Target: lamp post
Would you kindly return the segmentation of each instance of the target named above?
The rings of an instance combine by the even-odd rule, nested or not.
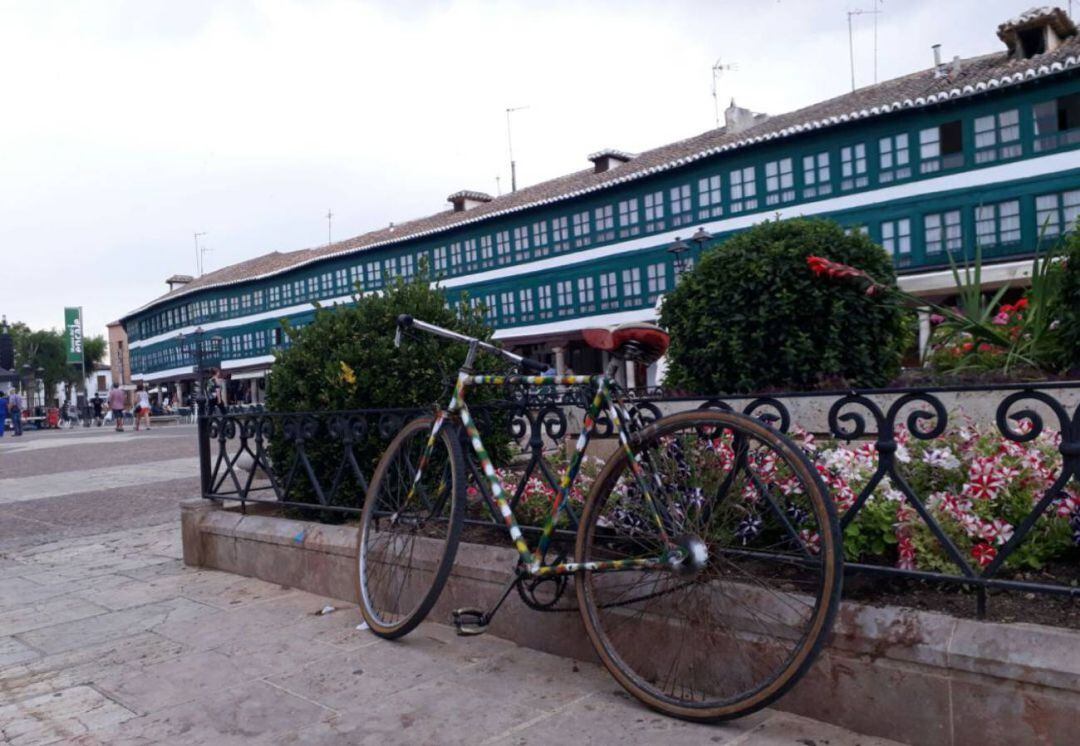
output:
[[[687,268],[687,262],[685,254],[690,251],[690,246],[679,237],[677,235],[673,244],[666,250],[673,255],[675,275],[676,282],[678,282]]]
[[[24,363],[21,368],[23,388],[24,395],[29,395],[27,406],[28,411],[33,415],[34,407],[33,396],[31,392],[30,385],[33,379],[34,371],[33,367],[28,363]]]
[[[699,227],[697,231],[691,236],[691,240],[697,245],[697,255],[699,259],[704,249],[706,243],[707,243],[713,239],[713,235],[703,228]]]
[[[203,384],[204,362],[205,357],[219,356],[223,342],[223,337],[215,335],[204,341],[205,332],[200,325],[194,332],[190,339],[182,333],[177,336],[178,347],[184,355],[190,355],[194,357],[195,387],[195,395],[197,406],[197,413],[202,414],[206,408],[205,388]]]

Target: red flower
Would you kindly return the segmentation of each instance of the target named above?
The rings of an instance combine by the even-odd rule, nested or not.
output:
[[[986,543],[978,543],[973,546],[971,552],[973,557],[980,567],[987,567],[994,559],[997,552],[996,548]]]
[[[1021,298],[1015,305],[1015,310],[1018,311],[1026,310],[1028,308],[1029,302],[1027,298]]]
[[[865,272],[849,265],[832,261],[822,257],[812,255],[806,258],[808,266],[815,276],[841,280],[852,279],[861,280],[868,283],[865,292],[867,296],[873,296],[884,292],[887,288],[875,281]]]
[[[992,458],[980,457],[974,460],[969,469],[968,481],[963,488],[963,494],[975,499],[990,500],[995,498],[1003,486],[1004,482]]]

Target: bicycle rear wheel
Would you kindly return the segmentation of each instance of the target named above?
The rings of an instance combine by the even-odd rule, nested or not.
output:
[[[429,416],[411,420],[395,437],[377,466],[370,482],[363,510],[357,550],[357,582],[362,614],[374,633],[388,639],[400,637],[414,629],[427,615],[437,600],[450,572],[458,544],[463,518],[465,467],[455,428],[446,421],[432,438],[435,419]],[[431,450],[426,461],[422,459],[430,443]]]
[[[764,424],[742,415],[701,410],[669,416],[642,430],[631,447],[670,541],[684,550],[685,559],[650,569],[581,572],[575,583],[584,624],[601,660],[622,686],[647,705],[674,717],[712,722],[746,715],[775,701],[809,668],[830,630],[840,595],[842,557],[835,512],[814,467],[793,443]],[[586,562],[660,557],[666,547],[627,454],[621,451],[610,460],[588,495],[576,541],[576,560]]]

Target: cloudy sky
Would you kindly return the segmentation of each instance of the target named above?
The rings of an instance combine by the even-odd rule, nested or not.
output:
[[[87,334],[104,333],[105,323],[163,293],[167,275],[195,272],[195,232],[204,232],[207,270],[273,250],[291,250],[326,243],[330,209],[335,240],[446,208],[445,196],[463,187],[495,193],[509,188],[505,108],[529,106],[512,116],[519,185],[586,167],[586,154],[607,147],[638,151],[698,133],[714,125],[711,66],[719,59],[738,66],[720,79],[720,96],[758,111],[781,112],[850,90],[847,12],[874,9],[876,0],[527,1],[191,0],[0,0],[0,256],[6,269],[0,287],[0,313],[42,327],[61,326],[63,305],[84,305]],[[877,0],[878,77],[882,80],[930,66],[932,43],[941,42],[946,59],[999,50],[995,25],[1027,8],[1032,0]],[[873,83],[874,16],[854,16],[857,85]]]

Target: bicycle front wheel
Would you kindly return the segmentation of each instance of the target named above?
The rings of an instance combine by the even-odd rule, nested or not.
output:
[[[625,689],[647,705],[672,716],[703,722],[745,716],[777,699],[809,668],[830,630],[840,594],[842,557],[835,512],[814,467],[791,441],[757,420],[731,413],[699,410],[666,417],[641,431],[633,440],[633,460],[622,450],[610,460],[590,490],[577,536],[576,553],[579,563],[626,560],[618,570],[584,569],[575,582],[586,631],[604,664]]]
[[[377,466],[370,482],[362,515],[357,552],[357,584],[364,619],[375,634],[390,640],[407,634],[424,619],[436,602],[450,572],[458,544],[463,518],[465,466],[455,428],[445,421],[434,435],[434,417],[423,417],[410,421],[393,440]]]

